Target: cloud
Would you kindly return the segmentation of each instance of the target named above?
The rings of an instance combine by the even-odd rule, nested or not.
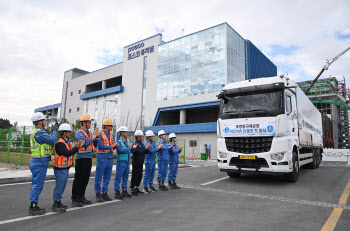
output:
[[[90,71],[101,68],[122,56],[122,47],[162,31],[164,41],[180,37],[183,29],[185,35],[226,21],[245,38],[250,40],[277,64],[279,71],[287,71],[290,76],[295,74],[298,79],[311,78],[317,74],[327,59],[331,58],[350,45],[349,36],[350,32],[350,2],[346,0],[324,1],[244,1],[219,0],[215,1],[186,1],[182,0],[172,1],[114,1],[110,0],[100,1],[46,1],[42,0],[30,1],[0,1],[0,68],[1,90],[0,117],[9,118],[11,122],[18,121],[20,125],[30,124],[30,118],[35,108],[61,102],[63,72],[74,67]],[[332,65],[327,74],[342,76],[348,74],[349,53]]]

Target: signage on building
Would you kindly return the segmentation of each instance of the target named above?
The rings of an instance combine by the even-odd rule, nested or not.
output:
[[[142,56],[146,54],[153,53],[154,51],[154,46],[152,46],[144,48],[144,43],[139,43],[139,44],[132,46],[128,48],[128,60]]]

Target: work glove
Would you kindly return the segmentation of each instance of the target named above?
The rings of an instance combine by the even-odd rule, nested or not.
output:
[[[57,122],[52,126],[51,130],[52,128],[52,132],[56,131],[57,133],[59,126]]]

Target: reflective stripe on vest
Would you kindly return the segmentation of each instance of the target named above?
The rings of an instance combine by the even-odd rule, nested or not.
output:
[[[71,157],[66,157],[63,155],[58,155],[57,151],[55,151],[54,162],[54,167],[59,168],[64,168],[69,167],[74,165],[74,155],[70,156]],[[65,140],[61,138],[60,138],[55,145],[60,142],[64,143],[66,146],[67,150],[71,151],[72,149],[72,144],[67,144]]]
[[[43,158],[50,157],[52,153],[52,146],[48,144],[44,143],[45,144],[40,144],[36,141],[35,136],[41,129],[37,128],[35,128],[32,132],[30,141],[31,157],[32,158]]]
[[[102,141],[103,145],[105,145],[112,146],[114,143],[113,135],[110,131],[110,136],[108,141],[108,138],[104,130],[103,130],[101,134]],[[97,149],[97,153],[99,154],[103,154],[113,152],[112,148],[111,150],[103,150]]]
[[[94,151],[94,145],[92,141],[89,146],[85,147],[81,146],[83,147],[80,147],[78,153],[89,153]],[[92,138],[92,134],[90,132],[88,136],[84,129],[83,130],[82,128],[78,130],[84,133],[85,139],[89,140],[90,139]]]

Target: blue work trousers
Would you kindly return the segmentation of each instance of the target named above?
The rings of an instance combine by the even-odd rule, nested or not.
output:
[[[168,168],[168,162],[170,161],[158,160],[158,176],[157,178],[158,182],[165,181],[166,179]]]
[[[116,168],[116,175],[114,183],[114,191],[119,191],[120,189],[120,184],[121,182],[122,189],[127,189],[127,185],[128,177],[130,169],[130,165],[128,161],[117,161]]]
[[[53,201],[56,202],[60,201],[62,198],[62,196],[66,187],[69,173],[69,169],[65,169],[57,170],[55,168],[54,172],[56,180],[56,183],[53,194]]]
[[[153,187],[153,179],[155,175],[155,170],[156,164],[155,162],[153,163],[146,163],[145,166],[145,173],[144,177],[143,182],[144,187]]]
[[[95,190],[95,193],[100,193],[101,191],[101,185],[102,179],[103,177],[102,190],[104,192],[108,192],[108,188],[111,176],[113,165],[113,159],[111,158],[109,158],[103,154],[97,154],[96,171],[95,178],[95,182],[94,186]]]
[[[178,170],[178,163],[169,163],[169,170],[168,181],[175,181],[177,176]]]
[[[33,159],[33,157],[30,161],[30,169],[32,173],[32,184],[30,192],[30,202],[33,203],[38,203],[39,196],[42,191],[44,184],[46,176],[48,165],[49,167],[49,161],[42,161],[39,159]]]

